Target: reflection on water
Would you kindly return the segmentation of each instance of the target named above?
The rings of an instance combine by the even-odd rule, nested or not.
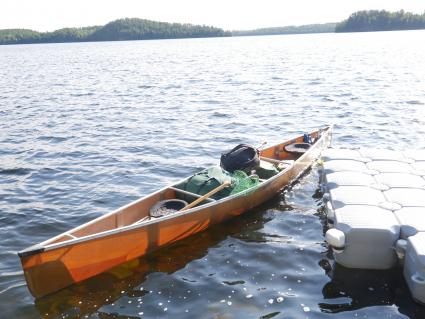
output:
[[[246,214],[140,258],[131,261],[102,274],[49,296],[36,300],[35,306],[43,318],[159,318],[163,317],[192,318],[238,318],[251,315],[258,318],[291,318],[295,317],[318,318],[336,315],[340,318],[364,317],[379,318],[390,318],[405,315],[411,318],[422,318],[425,314],[425,307],[419,306],[411,299],[400,268],[385,271],[348,269],[333,263],[332,254],[320,239],[326,227],[320,189],[316,185],[318,171],[314,170],[299,183],[270,201]],[[314,221],[317,234],[310,233],[311,241],[299,242],[300,232],[309,232],[305,225]],[[313,211],[308,208],[313,203],[317,208]],[[278,271],[277,263],[283,266]]]
[[[65,315],[69,318],[78,318],[95,312],[102,314],[100,318],[116,318],[116,314],[100,310],[106,305],[114,306],[116,301],[124,296],[131,299],[136,299],[141,305],[144,296],[155,292],[142,287],[149,274],[162,273],[165,277],[183,268],[193,260],[200,259],[208,255],[208,251],[230,236],[243,237],[242,230],[249,230],[250,236],[244,240],[255,242],[266,242],[265,234],[257,232],[271,217],[263,216],[262,212],[268,208],[277,207],[280,198],[276,198],[240,218],[236,218],[232,220],[210,228],[203,232],[182,240],[174,244],[156,251],[148,255],[133,260],[92,278],[51,295],[36,300],[35,304],[41,315],[50,318]],[[223,284],[231,286],[245,283],[245,281],[223,281]],[[192,283],[197,281],[182,277],[181,280]],[[207,276],[214,276],[213,272]]]
[[[383,271],[371,270],[359,270],[347,269],[337,264],[329,274],[332,280],[323,287],[323,296],[330,301],[318,304],[324,312],[337,313],[356,310],[369,307],[392,305],[398,308],[399,312],[413,318],[425,318],[425,307],[420,307],[410,298],[406,298],[410,293],[402,274],[402,269],[398,268]]]

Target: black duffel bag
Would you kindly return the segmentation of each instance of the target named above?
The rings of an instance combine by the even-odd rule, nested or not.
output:
[[[224,170],[232,173],[236,170],[240,170],[245,172],[249,175],[252,171],[259,167],[260,163],[259,155],[259,151],[255,148],[249,145],[244,144],[240,144],[231,150],[221,154],[220,165]]]

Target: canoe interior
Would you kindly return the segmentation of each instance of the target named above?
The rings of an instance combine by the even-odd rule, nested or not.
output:
[[[185,194],[175,186],[187,180],[188,178],[151,194],[112,213],[105,215],[53,238],[42,243],[45,246],[75,239],[94,234],[128,226],[137,223],[142,223],[151,219],[149,216],[149,209],[158,201],[170,199],[180,199],[184,194],[184,199],[189,203],[195,200],[200,196],[196,194],[192,195]],[[302,154],[296,154],[285,152],[285,146],[294,143],[301,143],[303,140],[303,135],[299,137],[264,149],[260,152],[260,156],[265,159],[269,159],[277,161],[286,161],[290,163],[297,160]],[[314,139],[319,138],[319,130],[309,134]],[[208,199],[199,204],[198,206],[206,204],[214,200]],[[259,183],[264,183],[267,179],[261,179]]]

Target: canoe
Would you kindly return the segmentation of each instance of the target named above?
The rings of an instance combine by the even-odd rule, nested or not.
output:
[[[178,198],[183,191],[176,187],[187,179],[174,183],[118,209],[40,243],[18,252],[29,291],[37,298],[53,293],[66,287],[94,276],[123,263],[146,254],[152,251],[204,230],[208,227],[239,215],[248,210],[255,207],[271,198],[284,188],[294,182],[319,156],[322,151],[330,144],[333,127],[329,126],[309,133],[309,137],[313,141],[310,147],[302,153],[288,151],[288,146],[301,143],[306,139],[304,135],[264,149],[260,153],[260,159],[274,163],[284,163],[285,165],[279,173],[267,179],[261,179],[258,185],[244,191],[217,200],[209,199],[192,208],[157,218],[149,218],[149,209],[159,201]],[[193,194],[193,201],[201,196],[197,194]]]

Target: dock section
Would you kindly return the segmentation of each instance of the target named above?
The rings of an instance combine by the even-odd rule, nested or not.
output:
[[[333,250],[335,261],[348,268],[375,269],[388,269],[402,263],[404,276],[414,299],[421,303],[425,303],[425,150],[400,152],[380,149],[328,149],[322,155],[323,165],[322,184],[328,220],[330,228],[326,233],[326,240]]]

